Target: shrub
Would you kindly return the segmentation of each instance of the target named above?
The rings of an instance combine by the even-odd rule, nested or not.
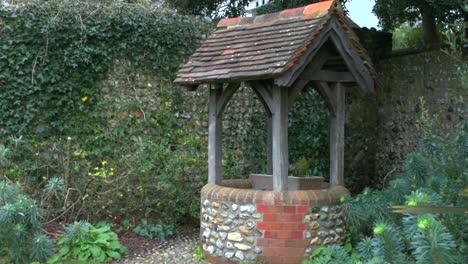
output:
[[[80,263],[103,263],[110,260],[119,260],[123,254],[127,254],[128,250],[120,244],[116,234],[111,231],[109,225],[105,225],[101,228],[97,228],[86,222],[76,222],[73,224],[66,226],[61,236],[58,240],[57,244],[59,247],[59,252],[50,259],[49,263],[59,263],[77,261]]]
[[[388,187],[382,190],[365,189],[362,193],[352,197],[342,197],[343,205],[349,230],[358,230],[352,233],[351,239],[361,262],[367,263],[462,263],[468,240],[463,230],[466,221],[464,211],[467,205],[463,194],[466,182],[468,182],[468,125],[465,121],[457,125],[454,133],[444,134],[437,134],[427,127],[423,127],[423,137],[418,149],[406,157],[404,166],[405,171],[402,176],[390,182]],[[399,214],[390,211],[391,206],[406,204],[398,207]],[[452,209],[461,208],[459,215]]]
[[[301,263],[303,264],[331,264],[348,263],[352,263],[352,259],[350,255],[345,251],[343,247],[337,245],[333,245],[326,247],[322,247],[313,252],[312,259],[313,260],[306,260]]]
[[[164,224],[160,220],[158,224],[155,224],[151,221],[145,220],[147,219],[142,219],[139,225],[135,227],[132,231],[136,234],[150,239],[154,239],[156,236],[161,241],[165,241],[168,236],[172,236],[178,234],[177,230],[174,225],[170,224]]]
[[[19,184],[10,184],[4,181],[0,181],[0,258],[8,263],[26,263],[34,261],[46,261],[53,253],[53,242],[48,236],[41,231],[41,211],[38,207],[35,201],[23,193]]]

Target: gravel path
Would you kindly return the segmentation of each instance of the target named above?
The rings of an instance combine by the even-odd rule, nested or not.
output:
[[[118,263],[131,264],[194,264],[202,264],[206,263],[197,259],[194,251],[198,244],[199,240],[199,231],[197,231],[192,234],[181,235],[159,244],[145,252],[134,256],[129,256],[119,261]]]

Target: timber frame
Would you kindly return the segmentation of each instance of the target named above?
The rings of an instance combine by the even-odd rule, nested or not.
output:
[[[353,34],[343,23],[343,15],[337,7],[335,0],[321,3],[309,5],[298,11],[294,9],[288,13],[279,13],[278,18],[285,14],[301,11],[302,19],[313,16],[309,27],[318,27],[305,35],[304,40],[306,44],[287,60],[287,56],[281,58],[284,62],[274,63],[279,68],[275,70],[267,69],[263,71],[274,72],[268,75],[258,69],[265,64],[276,60],[275,54],[286,48],[278,47],[275,52],[267,53],[262,57],[245,57],[252,59],[260,58],[263,62],[253,70],[251,64],[247,64],[242,56],[249,56],[251,48],[240,42],[229,44],[222,34],[252,34],[247,30],[256,30],[263,34],[261,30],[270,27],[274,29],[280,26],[288,26],[293,23],[300,23],[295,20],[263,24],[255,24],[256,18],[244,32],[236,26],[242,23],[242,19],[235,20],[238,24],[230,30],[230,20],[222,20],[219,25],[219,33],[206,41],[189,62],[179,73],[177,83],[193,88],[204,83],[209,83],[209,102],[208,183],[222,185],[222,121],[223,113],[231,97],[241,85],[249,87],[263,104],[265,113],[268,117],[267,167],[269,173],[273,175],[273,190],[279,192],[287,191],[289,162],[288,157],[288,113],[295,100],[306,86],[311,86],[320,93],[327,105],[330,115],[330,186],[344,185],[344,143],[345,121],[345,100],[346,90],[357,86],[364,92],[374,92],[375,75],[369,61],[356,41]],[[209,62],[204,57],[218,54],[216,49],[220,49],[218,62]],[[235,58],[236,51],[240,58],[238,61],[230,62],[224,58],[229,55]],[[220,41],[228,44],[222,49],[215,45]],[[273,46],[265,39],[265,47]],[[306,14],[306,10],[315,10],[315,13]],[[324,4],[330,4],[324,9]],[[323,16],[317,19],[318,14]]]

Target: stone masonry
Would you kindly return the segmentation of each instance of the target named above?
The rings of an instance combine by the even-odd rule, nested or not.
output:
[[[242,261],[263,261],[271,264],[280,263],[299,263],[306,258],[317,248],[323,245],[342,243],[344,231],[343,215],[338,204],[340,197],[350,193],[343,187],[336,187],[328,189],[301,191],[292,191],[281,193],[249,189],[248,180],[231,180],[226,184],[237,188],[226,187],[208,184],[202,189],[201,212],[201,245],[211,263],[236,263]]]

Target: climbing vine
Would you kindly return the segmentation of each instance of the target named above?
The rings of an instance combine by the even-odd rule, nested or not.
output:
[[[147,5],[119,3],[104,5],[98,3],[63,1],[53,1],[41,2],[37,1],[21,6],[10,6],[0,3],[0,135],[39,133],[44,136],[61,134],[92,133],[95,124],[100,122],[97,113],[92,113],[100,95],[101,84],[117,59],[124,59],[132,69],[148,73],[164,81],[171,80],[178,66],[196,47],[199,39],[208,28],[206,23],[193,17],[181,16],[173,12],[155,6]]]

